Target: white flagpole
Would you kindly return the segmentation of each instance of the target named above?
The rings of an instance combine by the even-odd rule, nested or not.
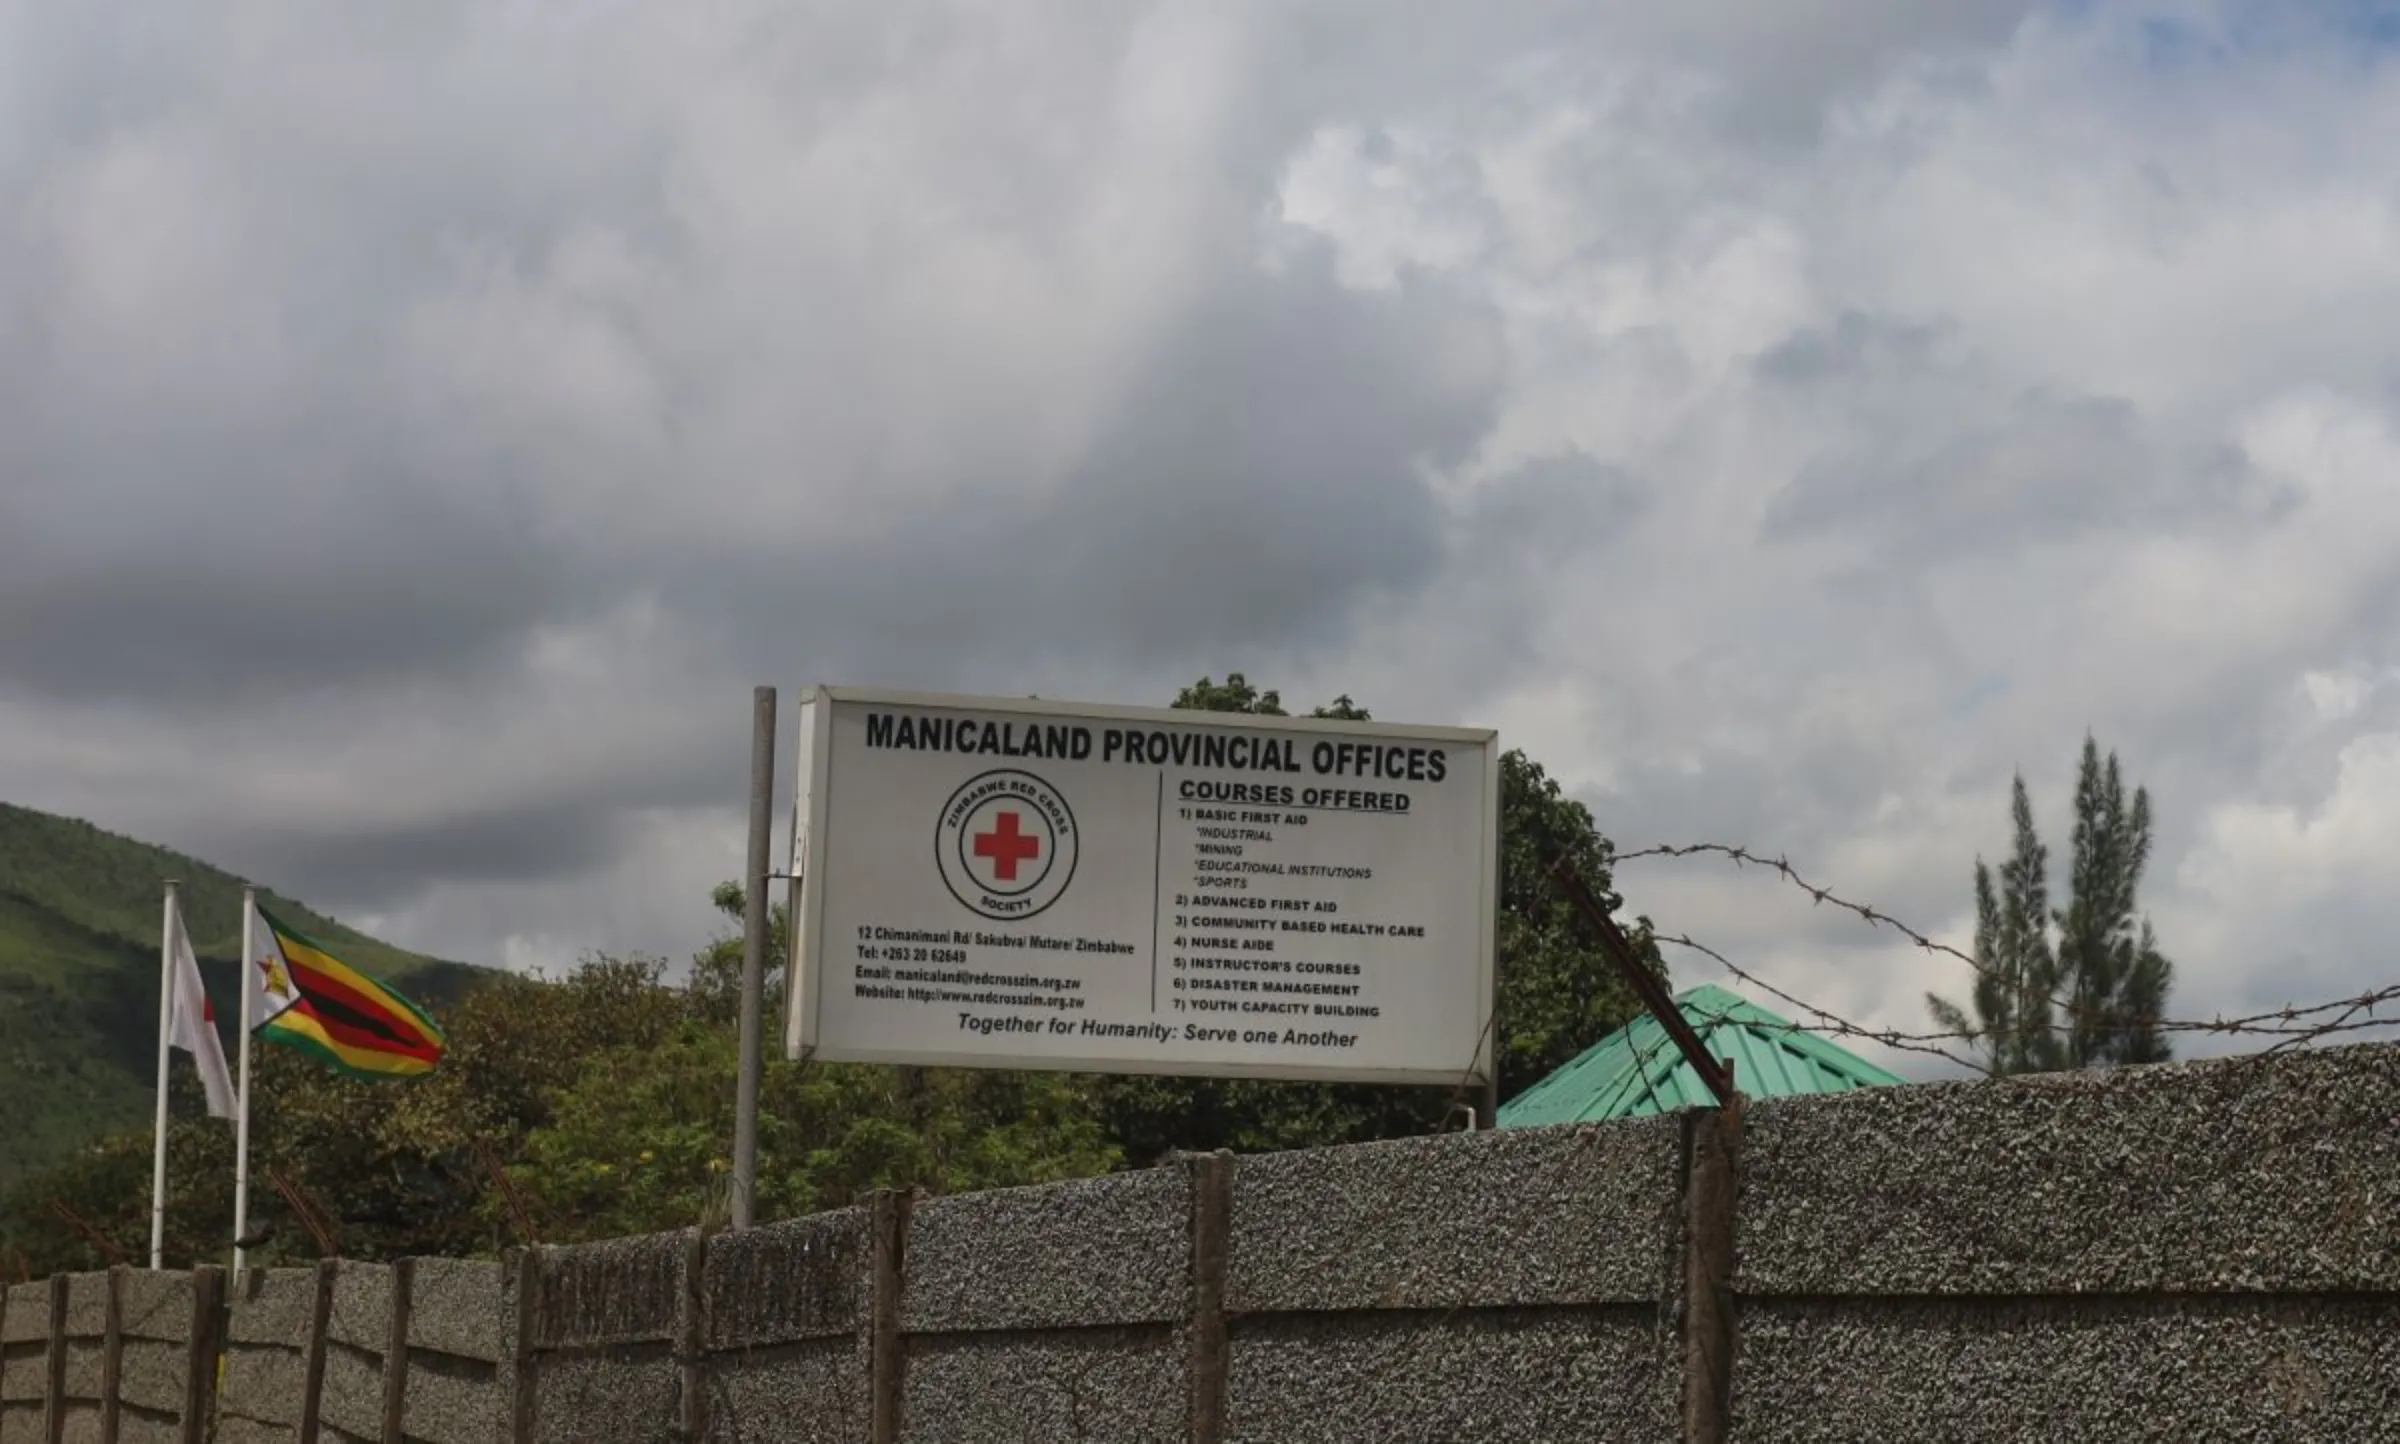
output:
[[[253,1024],[252,998],[256,990],[251,970],[255,967],[254,888],[246,885],[243,890],[243,907],[241,927],[239,1073],[236,1131],[233,1273],[237,1285],[246,1253],[240,1241],[247,1235],[247,1169],[249,1144],[251,1031]]]
[[[162,1270],[167,1158],[168,1080],[174,996],[173,939],[177,915],[177,880],[169,879],[164,882],[161,947],[161,984],[154,1126],[153,1192],[151,1214],[150,1269]]]

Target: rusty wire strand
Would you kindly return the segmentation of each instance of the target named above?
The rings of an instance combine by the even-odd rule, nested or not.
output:
[[[1656,942],[1683,947],[1707,956],[1737,979],[1765,991],[1786,1004],[1804,1011],[1819,1021],[1813,1025],[1792,1024],[1772,1031],[1838,1035],[1876,1042],[1895,1049],[1934,1056],[1977,1072],[1990,1073],[1988,1066],[1934,1045],[1942,1040],[1971,1041],[1955,1034],[1918,1036],[1863,1027],[1775,986],[1736,964],[1719,951],[1687,936],[1652,934]]]
[[[2158,1019],[2146,1025],[2158,1032],[2280,1038],[2268,1052],[2276,1052],[2340,1034],[2393,1026],[2400,1019],[2374,1016],[2379,1007],[2400,1003],[2400,985],[2389,985],[2363,993],[2308,1005],[2291,1004],[2243,1016],[2206,1019]],[[1980,976],[1993,977],[1993,971],[1967,952],[1934,939],[1887,912],[1842,897],[1802,876],[1783,855],[1770,857],[1736,845],[1704,842],[1688,844],[1661,844],[1613,855],[1612,862],[1714,855],[1739,865],[1765,867],[1821,905],[1830,905],[1856,915],[1872,927],[1889,927],[1923,951],[1944,955],[1967,965]],[[1709,955],[1735,975],[1822,1019],[1849,1035],[1958,1060],[1954,1055],[1927,1046],[1942,1041],[1977,1042],[1978,1032],[1914,1033],[1868,1029],[1841,1023],[1834,1016],[1746,973],[1713,950],[1685,938],[1662,938],[1658,941],[1678,943]],[[2071,1018],[2089,1015],[2094,1011],[2053,995],[2045,999]],[[2338,1015],[2327,1021],[2306,1021],[2326,1014]]]

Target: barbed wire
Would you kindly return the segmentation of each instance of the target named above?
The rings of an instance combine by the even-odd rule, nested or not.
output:
[[[1768,1031],[1835,1035],[1875,1042],[1894,1049],[1930,1055],[1977,1072],[1991,1073],[1989,1066],[1935,1045],[1943,1041],[1970,1042],[1974,1039],[1954,1033],[1917,1035],[1864,1027],[1785,991],[1731,961],[1723,953],[1686,935],[1651,934],[1655,941],[1692,950],[1712,959],[1736,979],[1760,989],[1788,1005],[1803,1010],[1819,1021],[1814,1026],[1792,1023],[1779,1028],[1767,1023],[1744,1023]]]
[[[2375,1008],[2400,996],[2400,987],[2379,990],[2348,1001],[2342,1005],[2340,1015],[2332,1021],[2292,1031],[2289,1036],[2263,1050],[2259,1056],[2265,1057],[2340,1033],[2392,1027],[2399,1019],[2373,1017]],[[2322,1005],[2306,1010],[2311,1013],[2325,1011],[2334,1005]],[[2367,1015],[2363,1020],[2357,1016],[2362,1012]],[[2286,1010],[2287,1021],[2291,1010]]]
[[[2231,1018],[2145,1020],[2140,1026],[2159,1033],[2273,1037],[2280,1040],[2267,1051],[2278,1052],[2337,1035],[2396,1026],[2400,1018],[2375,1016],[2377,1008],[2400,1005],[2400,983],[2313,1004],[2291,1004]],[[1805,877],[1783,855],[1767,856],[1736,845],[1704,842],[1687,844],[1661,844],[1615,854],[1613,862],[1714,855],[1740,866],[1764,867],[1809,896],[1816,905],[1830,905],[1858,916],[1871,927],[1889,928],[1925,952],[1943,955],[1965,964],[1979,976],[2015,985],[1969,953],[1933,938],[1882,909],[1845,898]],[[1985,1035],[1979,1030],[1916,1033],[1862,1028],[1774,987],[1737,966],[1720,953],[1686,937],[1657,936],[1657,941],[1682,945],[1711,957],[1735,976],[1825,1021],[1824,1030],[1966,1062],[1932,1045],[1945,1041],[1976,1043]],[[2071,1019],[2110,1018],[2099,1010],[2053,995],[2040,996]],[[1988,1073],[1990,1068],[1970,1062],[1969,1066]],[[2337,1015],[2329,1020],[2309,1022],[2326,1014]]]
[[[1988,1065],[1963,1059],[1933,1044],[1982,1042],[1984,1035],[1979,1029],[1915,1031],[1863,1026],[1796,996],[1730,960],[1722,952],[1691,937],[1653,933],[1655,942],[1692,949],[1718,963],[1729,975],[1813,1016],[1815,1023],[1751,1021],[1744,1025],[1761,1031],[1790,1033],[1803,1032],[1849,1037],[1943,1057],[1987,1073]],[[2342,1033],[2400,1026],[2400,1017],[2359,1017],[2400,990],[2384,989],[2359,997],[2303,1007],[2276,1009],[2247,1018],[2202,1020],[2165,1020],[2157,1025],[2162,1032],[2236,1034],[2281,1038],[2273,1047],[2276,1052],[2309,1039]],[[2330,1022],[2308,1024],[2297,1021],[2309,1015],[2338,1010],[2341,1016]]]

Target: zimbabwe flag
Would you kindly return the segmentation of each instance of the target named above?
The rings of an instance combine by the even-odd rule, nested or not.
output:
[[[308,1053],[339,1072],[370,1079],[426,1074],[435,1067],[447,1041],[437,1026],[409,1000],[378,980],[343,963],[259,907],[248,985],[253,989],[251,1018],[256,1035]]]

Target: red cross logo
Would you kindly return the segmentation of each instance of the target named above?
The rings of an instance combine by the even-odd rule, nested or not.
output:
[[[1069,886],[1075,874],[1081,848],[1075,819],[1067,799],[1045,778],[1017,769],[999,768],[965,779],[943,804],[937,820],[935,859],[944,886],[964,909],[995,922],[1022,922],[1047,910]]]
[[[974,834],[973,849],[977,856],[992,861],[994,878],[1003,883],[1017,880],[1019,863],[1031,861],[1039,855],[1042,845],[1038,838],[1020,833],[1021,820],[1018,811],[1010,810],[997,812],[993,831]]]

